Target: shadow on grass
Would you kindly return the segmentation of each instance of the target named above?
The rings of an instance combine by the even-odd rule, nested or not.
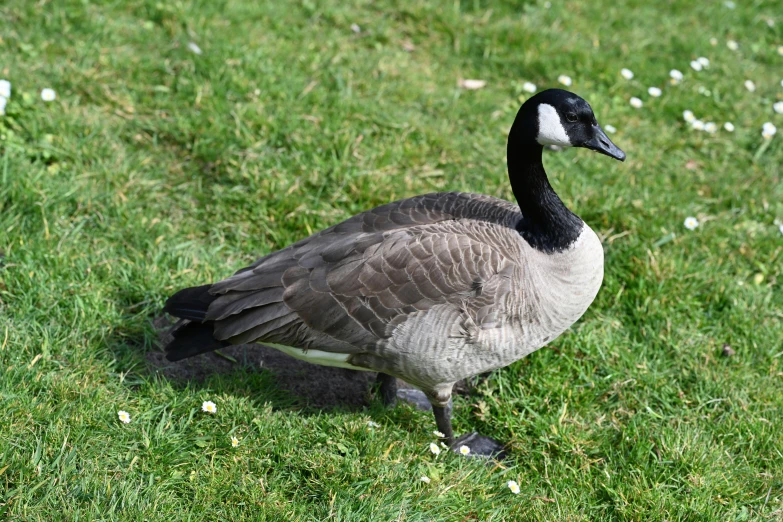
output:
[[[206,353],[176,362],[167,361],[162,348],[169,342],[171,322],[166,316],[155,318],[152,323],[158,335],[158,350],[147,351],[144,355],[147,373],[160,376],[177,385],[207,386],[238,395],[251,395],[255,398],[271,403],[274,408],[310,410],[358,410],[370,405],[372,398],[372,389],[376,374],[372,372],[364,372],[316,365],[301,361],[269,347],[257,344],[233,346],[220,350],[222,356],[216,353]]]

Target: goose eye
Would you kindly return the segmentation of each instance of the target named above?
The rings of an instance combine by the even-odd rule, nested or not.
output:
[[[576,114],[572,112],[570,112],[566,114],[567,121],[572,122],[576,122],[577,120],[578,119]]]

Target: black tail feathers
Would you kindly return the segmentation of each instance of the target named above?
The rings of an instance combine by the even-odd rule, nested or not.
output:
[[[173,334],[174,338],[166,347],[167,359],[170,361],[177,361],[224,347],[229,346],[228,342],[215,339],[213,336],[213,322],[204,322],[206,323],[194,322],[187,323],[175,330]]]
[[[167,357],[168,361],[176,361],[224,347],[230,345],[225,341],[216,340],[213,336],[213,321],[205,321],[209,305],[218,297],[209,293],[210,284],[182,289],[169,298],[165,304],[164,311],[175,317],[190,320],[173,332],[174,339],[166,346]]]
[[[195,287],[185,288],[179,291],[169,298],[165,304],[164,311],[173,316],[194,321],[204,321],[206,316],[209,305],[218,297],[209,293],[210,284]]]

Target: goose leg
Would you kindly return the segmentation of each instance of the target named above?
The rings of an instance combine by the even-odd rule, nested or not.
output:
[[[461,436],[455,440],[453,432],[451,420],[452,406],[450,399],[450,393],[451,389],[449,387],[449,395],[444,397],[443,390],[439,393],[433,393],[430,399],[438,430],[443,433],[446,444],[448,444],[452,451],[458,452],[462,446],[466,446],[470,449],[468,456],[477,456],[500,459],[505,458],[504,446],[498,441],[492,438],[480,435],[476,432],[472,432]]]
[[[398,389],[395,377],[384,373],[378,372],[376,379],[376,385],[378,385],[381,398],[383,404],[390,407],[396,404]]]

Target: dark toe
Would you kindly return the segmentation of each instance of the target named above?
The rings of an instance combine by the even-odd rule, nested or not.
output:
[[[469,456],[491,458],[501,460],[506,458],[506,454],[504,445],[492,438],[480,435],[476,432],[472,432],[461,436],[454,443],[452,450],[458,453],[461,446],[467,446],[470,450]]]

